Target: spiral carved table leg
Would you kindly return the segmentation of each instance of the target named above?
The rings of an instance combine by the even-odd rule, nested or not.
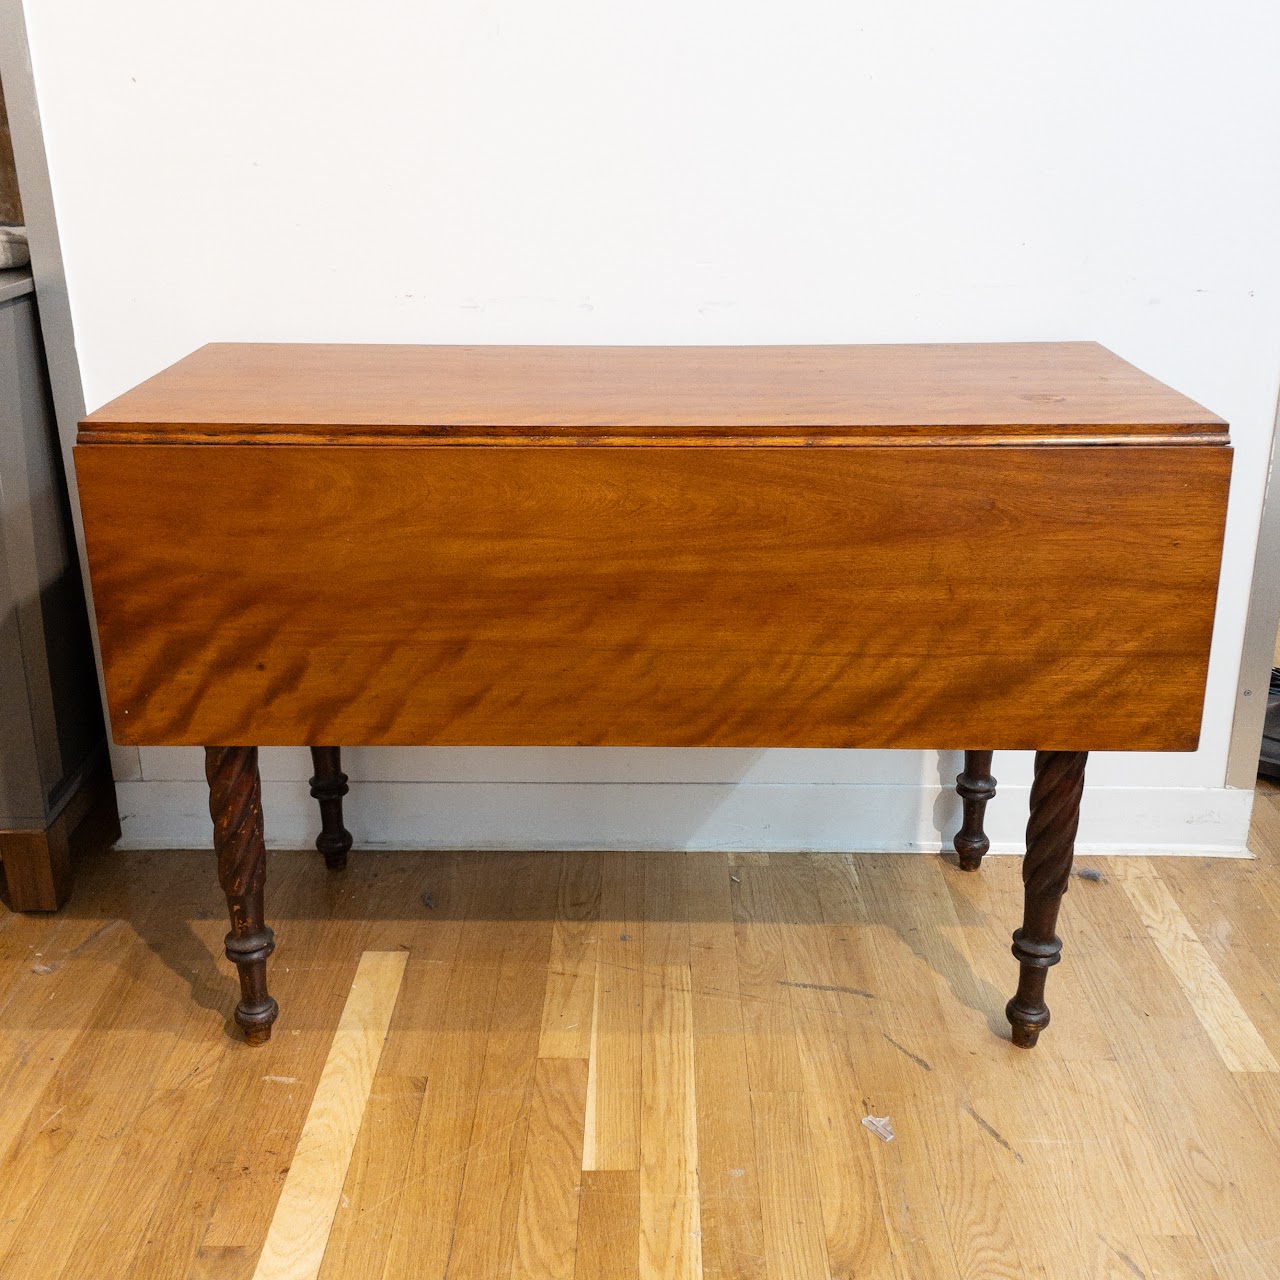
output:
[[[956,777],[956,789],[963,802],[963,823],[953,842],[962,869],[970,871],[978,870],[990,843],[984,831],[985,806],[996,795],[996,781],[991,775],[992,751],[965,751],[963,772]]]
[[[311,752],[315,774],[310,780],[310,795],[319,801],[322,829],[315,846],[324,856],[327,868],[340,871],[347,866],[347,855],[352,845],[352,836],[344,827],[342,799],[349,791],[347,775],[341,771],[340,747],[311,747]]]
[[[1037,752],[1023,867],[1025,898],[1023,926],[1014,932],[1012,952],[1021,964],[1018,990],[1006,1007],[1014,1045],[1032,1048],[1051,1017],[1043,996],[1048,969],[1059,962],[1062,944],[1054,932],[1062,896],[1066,892],[1072,864],[1087,753],[1075,752]]]
[[[279,1006],[267,992],[266,963],[274,948],[274,934],[264,921],[263,892],[265,877],[265,854],[260,783],[256,747],[206,747],[206,774],[210,789],[210,812],[213,820],[219,879],[227,900],[232,926],[224,941],[227,957],[237,965],[242,994],[234,1015],[249,1044],[260,1044],[269,1039]]]

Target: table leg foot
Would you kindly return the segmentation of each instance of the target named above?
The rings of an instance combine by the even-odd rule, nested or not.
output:
[[[241,986],[241,998],[234,1011],[234,1019],[244,1032],[247,1043],[253,1045],[264,1043],[270,1039],[272,1026],[278,1015],[278,1004],[266,990],[266,961],[274,949],[274,933],[263,924],[257,932],[240,936],[230,931],[225,940],[226,955],[237,965]]]
[[[267,989],[266,961],[274,949],[274,934],[264,921],[265,846],[256,747],[206,747],[206,768],[220,884],[227,900],[232,927],[225,940],[225,951],[239,973],[241,996],[234,1015],[249,1045],[261,1044],[268,1040],[279,1008]]]
[[[1023,925],[1014,933],[1012,950],[1021,967],[1017,992],[1005,1008],[1015,1046],[1032,1048],[1051,1019],[1044,997],[1047,970],[1060,961],[1062,945],[1055,932],[1061,900],[1066,891],[1071,870],[1087,754],[1076,752],[1037,752],[1023,871],[1025,898]]]
[[[974,871],[979,869],[984,855],[989,849],[989,840],[985,833],[984,822],[986,804],[996,795],[996,781],[991,775],[992,751],[965,751],[963,772],[956,777],[956,789],[963,802],[963,822],[953,842],[962,870]]]
[[[315,846],[324,855],[326,866],[332,870],[341,870],[347,866],[347,855],[354,840],[343,824],[343,798],[349,791],[347,775],[341,770],[340,747],[312,747],[311,752],[315,774],[310,780],[310,795],[319,801],[322,829]]]

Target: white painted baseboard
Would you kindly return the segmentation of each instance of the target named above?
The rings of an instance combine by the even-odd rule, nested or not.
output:
[[[357,847],[388,849],[661,849],[791,851],[928,851],[948,847],[961,817],[954,789],[940,784],[869,782],[451,781],[352,781],[345,817]],[[1101,786],[1086,787],[1077,847],[1081,852],[1244,856],[1253,792],[1222,788]],[[204,781],[189,777],[117,782],[125,848],[203,847],[212,841]],[[304,781],[265,777],[263,785],[267,843],[275,849],[311,846],[318,829],[318,812]],[[986,816],[993,852],[1021,852],[1028,800],[1027,785],[1002,785]]]

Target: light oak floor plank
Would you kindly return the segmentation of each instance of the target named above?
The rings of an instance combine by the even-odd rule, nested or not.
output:
[[[769,1275],[776,1276],[794,1275],[819,1280],[831,1277],[824,1232],[821,1200],[814,1167],[803,1094],[795,1092],[773,1093],[758,1091],[752,1093],[752,1107],[759,1163],[765,1247]]]
[[[320,1280],[379,1280],[383,1272],[390,1236],[398,1210],[404,1175],[417,1130],[426,1088],[426,1079],[391,1076],[379,1072],[374,1082],[331,1230],[320,1273]]]
[[[621,853],[603,856],[601,909],[594,985],[582,1170],[587,1171],[636,1170],[640,1168],[640,1110],[642,1071],[643,950],[644,936],[644,854]]]
[[[1143,924],[1177,980],[1196,1015],[1229,1070],[1237,1072],[1280,1072],[1280,1065],[1215,964],[1177,902],[1159,875],[1140,866],[1132,870],[1117,868],[1121,884]]]
[[[698,1170],[695,1052],[690,964],[690,928],[681,909],[686,897],[686,858],[680,854],[649,854],[645,861],[645,925],[643,964],[640,1204],[640,1275],[648,1280],[700,1280],[703,1275]]]
[[[524,1170],[528,1158],[539,1160],[539,1153],[528,1153],[528,1137],[534,1096],[538,1043],[545,1004],[556,897],[554,860],[531,855],[508,855],[502,881],[510,893],[495,998],[446,1273],[450,1280],[483,1280],[509,1274],[516,1242]]]
[[[540,1059],[536,1064],[533,1098],[516,1225],[515,1250],[511,1270],[512,1280],[573,1280],[581,1187],[582,1141],[587,1072],[586,1063],[576,1058]]]
[[[582,1172],[582,1193],[579,1207],[574,1280],[641,1280],[640,1173],[636,1170],[591,1170]]]
[[[765,1280],[767,1275],[757,1163],[738,980],[730,875],[735,860],[713,853],[692,855],[687,861],[686,902],[690,923],[690,967],[697,1123],[698,1174],[703,1273],[707,1280]]]
[[[406,952],[366,952],[361,959],[298,1143],[255,1272],[256,1280],[307,1280],[318,1275],[404,973]]]
[[[602,864],[600,856],[578,853],[564,854],[538,1052],[539,1057],[589,1059],[596,994]]]
[[[449,969],[449,979],[437,1002],[425,1011],[426,1032],[415,1037],[418,1055],[404,1064],[427,1081],[421,1113],[404,1172],[397,1215],[390,1235],[383,1273],[386,1280],[419,1275],[444,1276],[449,1265],[460,1196],[467,1165],[506,938],[500,896],[473,855],[459,859],[459,873],[468,910]]]

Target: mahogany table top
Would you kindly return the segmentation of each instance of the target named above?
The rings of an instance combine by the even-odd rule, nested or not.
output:
[[[773,441],[953,437],[969,440],[1022,437],[1104,440],[1225,439],[1226,425],[1215,415],[1094,342],[836,346],[569,347],[208,344],[85,418],[82,439],[294,436],[345,439],[378,436],[624,440],[681,437],[731,442],[760,437]]]

